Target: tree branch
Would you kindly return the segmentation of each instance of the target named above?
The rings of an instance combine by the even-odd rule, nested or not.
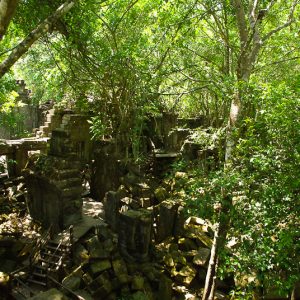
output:
[[[0,78],[2,78],[4,74],[8,71],[21,56],[25,54],[32,45],[34,43],[42,36],[49,31],[54,23],[65,14],[72,8],[76,1],[77,0],[68,0],[58,8],[52,15],[47,18],[41,23],[21,42],[11,53],[0,65]]]
[[[183,17],[180,23],[178,23],[178,25],[171,39],[170,45],[166,48],[166,50],[162,56],[161,60],[160,61],[157,65],[154,70],[155,73],[157,73],[163,65],[170,51],[175,39],[177,36],[184,23],[189,16],[194,10],[194,9],[198,2],[198,0],[195,0],[195,1],[192,6],[186,13]],[[204,17],[205,13],[201,16]]]
[[[242,0],[234,0],[233,2],[235,7],[237,22],[239,33],[241,44],[242,49],[246,44],[248,39],[248,32],[247,23],[246,21],[244,7],[241,1]]]
[[[300,59],[300,56],[294,56],[296,57],[287,58],[282,60],[276,61],[274,61],[270,63],[264,65],[258,68],[255,68],[254,71],[255,72],[259,71],[265,68],[266,67],[274,65],[278,65],[282,63],[285,63],[286,62]]]
[[[288,20],[283,24],[272,30],[263,37],[262,40],[264,42],[268,40],[271,36],[285,28],[292,24],[294,21],[294,15],[295,9],[298,3],[298,0],[294,0],[293,4],[292,4],[288,18]]]
[[[249,16],[250,24],[251,28],[254,28],[256,21],[256,14],[258,2],[258,0],[254,0],[250,2],[249,7]]]
[[[115,29],[112,28],[105,20],[102,16],[93,11],[93,14],[97,16],[107,28],[110,33],[112,37],[113,42],[116,52],[118,49],[118,45],[115,33]],[[108,41],[110,40],[108,35],[107,37]]]
[[[125,16],[131,9],[139,0],[136,0],[134,1],[128,5],[128,6],[124,12],[121,17],[116,24],[114,29],[115,33],[117,29],[120,24],[123,20]]]
[[[184,95],[191,94],[199,90],[204,89],[209,87],[209,85],[203,85],[205,86],[197,87],[195,88],[187,91],[181,92],[169,92],[171,93],[163,92],[151,92],[149,93],[154,94],[160,96],[180,96]]]

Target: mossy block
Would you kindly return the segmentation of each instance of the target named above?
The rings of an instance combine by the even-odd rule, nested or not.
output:
[[[190,265],[186,265],[188,266],[184,266],[177,274],[176,279],[177,280],[181,283],[188,286],[196,276],[197,272],[197,270],[191,266]]]
[[[53,288],[45,292],[42,292],[33,297],[27,299],[34,300],[48,300],[52,299],[59,300],[67,300],[68,298],[61,292],[55,288]]]
[[[135,275],[134,277],[133,275],[132,282],[131,286],[132,290],[143,290],[144,288],[144,277],[143,277],[139,275]]]
[[[158,299],[171,300],[172,298],[172,280],[169,278],[165,276],[161,276],[159,283]]]
[[[164,256],[163,259],[164,262],[166,266],[171,267],[173,267],[175,264],[173,258],[171,254],[168,254]]]
[[[132,294],[130,299],[133,300],[149,300],[152,298],[148,298],[150,297],[145,293],[141,291],[139,291],[137,292],[133,294]]]
[[[193,250],[198,248],[197,244],[192,240],[188,238],[180,238],[178,241],[179,249],[183,251],[188,251]]]
[[[111,293],[112,289],[112,286],[110,282],[108,281],[107,280],[106,284],[97,289],[93,294],[94,299],[107,299],[107,296]]]
[[[63,286],[67,287],[68,288],[73,291],[78,290],[80,288],[81,284],[81,277],[80,277],[77,275],[72,274],[64,278],[62,282]]]
[[[84,281],[85,285],[88,285],[92,283],[93,279],[89,273],[85,273],[82,277],[83,281]]]
[[[112,266],[115,274],[117,278],[119,278],[121,281],[121,277],[125,275],[128,275],[127,267],[125,262],[121,257],[120,259],[116,259],[112,261]]]
[[[97,275],[102,272],[106,270],[111,268],[111,262],[107,259],[103,260],[96,260],[91,262],[90,264],[90,268],[91,272],[93,275]]]
[[[206,248],[199,248],[199,249],[196,255],[194,256],[193,261],[194,264],[199,266],[203,266],[207,263],[210,256],[210,249]]]
[[[168,193],[166,189],[162,187],[158,187],[154,192],[154,194],[156,198],[159,202],[161,202],[167,199],[168,195]]]
[[[183,265],[183,266],[187,264],[187,261],[185,257],[178,252],[177,253],[173,252],[172,255],[173,255],[173,259],[177,266],[177,264]]]

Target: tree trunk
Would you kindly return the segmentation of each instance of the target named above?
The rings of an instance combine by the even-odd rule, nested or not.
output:
[[[243,95],[245,86],[249,83],[249,80],[260,50],[264,42],[268,40],[271,36],[290,25],[294,20],[293,15],[298,2],[295,0],[291,3],[290,12],[287,21],[283,24],[272,30],[263,37],[260,34],[260,26],[263,17],[260,19],[257,13],[257,8],[261,1],[251,1],[251,7],[249,20],[247,21],[243,1],[241,0],[231,0],[235,11],[238,33],[239,31],[240,49],[237,64],[236,75],[238,86],[235,91],[231,104],[229,119],[227,128],[224,170],[225,176],[232,166],[232,159],[233,153],[236,143],[236,132],[239,127],[240,121],[242,118],[242,108],[245,112],[243,105]],[[218,264],[218,252],[225,245],[226,237],[230,222],[230,212],[232,208],[232,199],[226,194],[230,194],[230,191],[223,191],[223,198],[220,204],[220,210],[218,218],[218,225],[215,231],[214,238],[208,270],[202,300],[212,300],[214,296],[217,270]],[[269,4],[265,10],[265,16],[273,5]]]
[[[14,48],[10,54],[0,65],[0,80],[7,71],[8,71],[21,56],[26,53],[31,46],[35,42],[42,36],[49,31],[56,21],[69,11],[74,5],[76,0],[68,0],[58,8],[52,15],[47,18],[34,29],[18,46]]]
[[[19,0],[0,0],[0,42],[2,39],[6,32],[11,20],[13,17],[15,13]]]
[[[219,239],[220,223],[218,223],[215,229],[214,236],[213,244],[211,250],[211,254],[208,268],[205,282],[205,286],[202,298],[202,300],[212,300],[214,296],[215,290],[216,271],[217,269],[217,259],[218,243]]]
[[[232,204],[231,198],[224,194],[223,199],[223,203],[220,203],[217,208],[218,214],[218,222],[215,229],[214,234],[214,238],[208,267],[203,295],[201,300],[213,300],[214,298],[216,286],[217,272],[219,260],[218,258],[219,250],[224,248],[226,242],[226,238],[230,222],[230,212]]]

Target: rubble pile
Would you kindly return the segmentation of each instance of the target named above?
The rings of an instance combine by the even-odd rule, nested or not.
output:
[[[71,272],[62,281],[63,285],[86,299],[121,299],[126,296],[130,299],[200,299],[204,284],[212,244],[213,226],[208,222],[200,218],[190,217],[186,220],[183,211],[182,201],[178,197],[178,190],[188,179],[187,175],[181,172],[174,177],[173,188],[165,183],[164,186],[153,187],[149,181],[145,180],[141,182],[131,174],[122,179],[122,184],[117,191],[109,191],[103,200],[106,224],[89,233],[78,242],[74,249],[74,266]],[[225,293],[229,288],[228,283],[219,281],[217,294],[215,299],[226,299]]]
[[[122,249],[118,246],[120,242],[117,235],[106,225],[101,226],[83,237],[75,244],[73,258],[74,266],[67,276],[61,281],[64,286],[85,299],[119,299],[130,295],[130,299],[200,299],[204,283],[212,242],[211,237],[212,233],[210,224],[201,219],[192,217],[185,222],[183,235],[176,237],[172,236],[151,247],[149,251],[148,260],[141,261],[139,257],[131,253],[131,260],[122,254]],[[228,286],[223,282],[218,282],[220,289],[225,291]],[[217,299],[226,299],[225,294],[218,290]]]
[[[0,184],[0,219],[1,217],[0,223],[3,223],[6,216],[11,213],[17,213],[24,216],[26,212],[26,198],[25,198],[27,191],[25,186],[23,177],[19,177],[9,180],[10,179],[3,180]]]
[[[21,265],[28,255],[29,254],[33,244],[32,242],[39,236],[39,226],[33,222],[27,213],[26,204],[26,197],[27,191],[25,186],[23,177],[20,177],[2,181],[0,188],[0,264],[2,272],[11,272]]]
[[[53,289],[45,293],[58,293],[62,299],[72,298],[75,294],[87,300],[92,299],[145,299],[154,300],[162,299],[166,300],[177,299],[201,299],[212,243],[213,227],[208,221],[195,217],[186,218],[184,212],[183,189],[190,179],[185,172],[176,172],[173,177],[159,184],[149,177],[139,176],[129,172],[121,180],[121,184],[117,190],[107,192],[103,201],[105,220],[99,226],[94,227],[76,241],[73,246],[71,256],[73,264],[65,268],[64,272],[58,280],[61,284],[60,291]],[[7,183],[0,194],[11,201],[25,205],[26,192],[25,185],[21,182]],[[8,262],[15,260],[15,265],[7,268],[7,272],[21,264],[20,255],[26,255],[25,248],[29,246],[24,242],[16,244],[16,238],[13,246],[15,259],[9,259],[8,251],[0,253],[0,260]],[[216,299],[226,299],[226,293],[229,289],[231,282],[219,281],[217,287]],[[30,221],[24,217],[19,228],[24,238],[25,226],[32,233],[38,234]],[[31,299],[47,299],[47,294],[41,293]],[[0,225],[0,229],[7,225],[8,220]],[[102,218],[103,214],[97,215],[93,218]]]

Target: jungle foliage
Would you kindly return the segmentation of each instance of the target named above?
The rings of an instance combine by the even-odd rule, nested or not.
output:
[[[95,139],[105,136],[120,136],[136,150],[144,120],[151,114],[159,114],[166,110],[184,116],[205,116],[207,124],[223,135],[221,140],[199,135],[209,146],[217,142],[220,152],[220,159],[216,168],[199,171],[197,165],[189,169],[196,179],[189,187],[186,200],[190,212],[210,218],[220,223],[221,214],[214,209],[217,203],[230,206],[226,210],[231,217],[227,220],[229,227],[225,234],[227,241],[234,241],[233,256],[227,256],[225,251],[220,251],[219,277],[228,269],[241,276],[255,274],[259,286],[269,290],[275,286],[283,293],[291,291],[300,274],[299,256],[299,212],[300,116],[299,85],[300,81],[299,64],[299,2],[292,0],[184,0],[77,0],[71,1],[51,0],[20,0],[13,14],[0,9],[0,66],[17,50],[21,41],[25,39],[46,19],[54,14],[61,5],[73,5],[58,18],[50,17],[41,37],[37,38],[11,68],[5,71],[0,84],[0,104],[1,122],[10,122],[12,127],[15,121],[9,118],[10,108],[15,105],[14,80],[22,77],[33,92],[34,101],[40,104],[51,99],[59,105],[84,112],[93,112],[94,116],[91,120],[91,130]],[[249,293],[258,287],[254,281],[235,291],[235,298],[247,299]],[[5,4],[6,0],[0,0],[0,4]]]

